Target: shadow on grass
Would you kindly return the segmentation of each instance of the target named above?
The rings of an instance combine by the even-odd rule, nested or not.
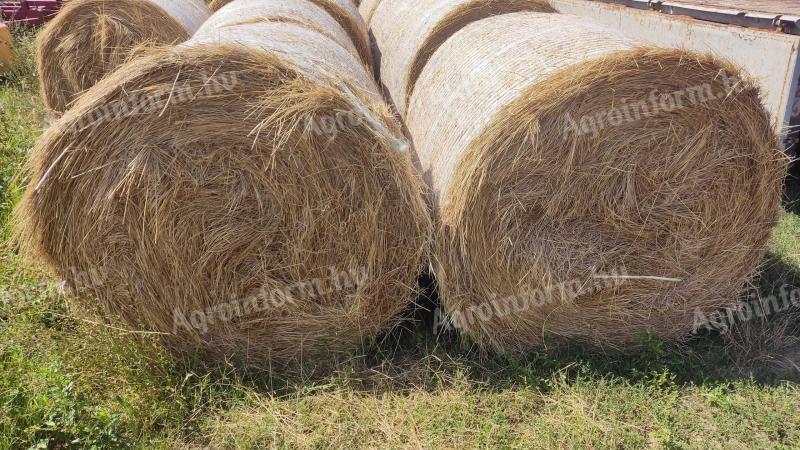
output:
[[[727,332],[704,331],[679,344],[668,344],[646,339],[640,348],[623,353],[609,353],[569,343],[519,358],[486,353],[453,332],[438,334],[434,331],[435,313],[438,302],[434,284],[430,277],[423,277],[421,283],[426,289],[413,309],[407,312],[408,320],[394,331],[365,345],[361,353],[324,366],[305,366],[236,375],[238,381],[275,395],[337,389],[379,395],[385,392],[405,392],[469,386],[491,391],[521,388],[546,392],[555,386],[554,381],[607,380],[626,383],[667,383],[678,385],[724,384],[737,380],[751,380],[764,386],[800,381],[800,311],[793,309],[734,323]],[[800,268],[786,262],[779,255],[769,254],[765,259],[761,276],[757,284],[744,292],[743,301],[766,300],[787,290],[800,290]],[[787,179],[783,206],[789,212],[800,216],[800,165],[795,163]],[[189,363],[188,370],[205,370]],[[219,375],[224,378],[234,372]]]
[[[753,380],[760,385],[776,385],[787,381],[800,382],[800,310],[791,310],[738,323],[727,333],[705,331],[680,344],[665,344],[652,339],[644,342],[642,348],[624,353],[611,353],[569,344],[519,357],[510,357],[485,353],[453,332],[438,333],[434,332],[435,312],[438,300],[432,280],[423,277],[422,284],[426,289],[413,308],[407,312],[407,320],[393,331],[371,342],[365,342],[362,351],[323,366],[306,365],[292,368],[265,368],[259,371],[243,372],[235,370],[236,364],[210,370],[197,363],[167,361],[158,346],[148,345],[140,352],[119,352],[118,355],[141,354],[155,378],[180,380],[181,390],[190,398],[208,395],[201,386],[220,386],[242,385],[269,395],[279,396],[318,392],[350,392],[360,395],[380,395],[387,392],[400,393],[471,389],[493,392],[515,389],[530,390],[546,393],[561,386],[586,381],[661,386],[724,385],[737,380]],[[745,291],[744,297],[764,299],[800,288],[800,268],[783,260],[780,255],[768,254],[758,284]],[[63,310],[53,320],[50,314],[37,314],[42,318],[27,320],[32,326],[58,330],[60,322],[79,324]],[[76,338],[83,340],[96,334],[94,341],[102,342],[116,332],[107,328],[91,327]],[[139,338],[128,335],[115,347],[128,348],[134,346]],[[95,351],[107,352],[106,345],[88,346],[87,359],[91,360]],[[186,380],[204,380],[200,384]],[[129,358],[121,357],[125,365]]]
[[[751,380],[763,385],[774,385],[788,382],[800,382],[800,368],[797,364],[800,351],[800,311],[786,311],[764,319],[758,318],[737,324],[727,333],[705,332],[678,345],[667,345],[654,340],[645,342],[641,349],[625,353],[609,353],[569,344],[517,358],[485,353],[453,332],[434,333],[436,296],[432,282],[426,278],[428,295],[423,295],[403,326],[367,345],[360,356],[351,356],[324,367],[307,365],[287,370],[245,374],[237,381],[274,395],[287,395],[331,389],[378,395],[388,392],[399,393],[423,390],[460,389],[465,386],[493,392],[511,389],[532,389],[547,393],[559,382],[573,383],[583,380],[608,380],[613,382],[682,385],[724,384],[737,380]],[[770,255],[758,287],[751,290],[753,296],[763,298],[778,294],[783,285],[800,286],[800,271],[795,267],[785,264],[776,255]]]
[[[392,332],[373,341],[364,343],[363,351],[323,366],[306,365],[290,369],[266,367],[263,371],[237,372],[234,364],[210,371],[196,363],[152,363],[152,370],[177,380],[203,379],[203,384],[180,382],[187,391],[200,390],[196,385],[227,386],[241,384],[266,394],[278,396],[318,392],[350,392],[360,395],[380,395],[387,392],[404,393],[421,390],[430,392],[446,389],[478,389],[493,392],[515,389],[533,390],[546,393],[561,386],[586,380],[654,386],[724,385],[737,380],[751,380],[762,385],[777,385],[787,381],[800,382],[800,311],[792,310],[735,324],[728,333],[704,332],[680,344],[666,344],[653,340],[644,341],[642,348],[624,353],[611,353],[569,344],[519,357],[509,357],[485,353],[453,332],[434,333],[435,311],[438,301],[432,279],[423,277],[421,283],[426,289],[414,308],[407,312],[407,321]],[[780,255],[768,254],[758,284],[745,292],[744,299],[751,297],[765,299],[789,290],[800,289],[800,268],[786,261]],[[792,196],[787,195],[788,207],[799,209],[800,189],[794,189]],[[147,360],[161,361],[157,354]]]

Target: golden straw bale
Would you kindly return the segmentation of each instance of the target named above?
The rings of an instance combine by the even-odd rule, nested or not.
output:
[[[216,363],[234,358],[248,368],[320,358],[352,349],[398,322],[398,314],[412,303],[419,271],[426,262],[432,225],[418,178],[398,127],[363,64],[339,43],[298,23],[261,21],[242,15],[240,25],[226,25],[224,34],[211,21],[183,45],[158,50],[128,63],[91,89],[43,135],[32,152],[30,185],[17,210],[19,239],[25,252],[47,263],[71,290],[87,293],[133,329],[157,332],[165,345],[177,355],[191,354]],[[102,274],[87,282],[76,274]],[[327,30],[334,36],[345,31]]]
[[[453,323],[481,345],[502,351],[523,351],[565,339],[611,349],[626,349],[648,334],[664,340],[683,339],[696,325],[694,317],[739,303],[739,293],[760,264],[777,219],[786,161],[755,84],[730,65],[711,56],[679,50],[645,48],[609,30],[566,15],[522,12],[479,20],[456,33],[434,53],[418,79],[405,116],[421,167],[434,193],[437,229],[434,265],[445,309]],[[400,99],[407,92],[397,87],[392,96]]]
[[[37,38],[37,63],[42,93],[46,107],[52,111],[64,112],[76,97],[130,58],[135,49],[145,46],[172,44],[185,41],[198,29],[209,16],[209,11],[201,0],[73,0],[68,2],[55,18],[45,28]]]

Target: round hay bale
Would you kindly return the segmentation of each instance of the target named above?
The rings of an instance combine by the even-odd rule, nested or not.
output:
[[[372,56],[370,42],[366,26],[363,19],[359,13],[358,8],[349,0],[308,0],[323,9],[335,19],[348,34],[353,44],[356,48],[363,63],[370,67],[372,64]],[[260,0],[213,0],[209,6],[212,11],[217,11],[232,3],[239,3],[238,9],[244,11],[247,7],[244,5],[256,5]]]
[[[185,45],[155,51],[124,66],[91,89],[41,137],[31,155],[31,183],[17,211],[23,250],[47,262],[72,290],[90,293],[109,311],[122,317],[131,328],[158,332],[165,345],[177,355],[194,354],[205,361],[218,362],[234,358],[247,367],[263,367],[267,360],[278,363],[310,360],[352,350],[366,340],[393,326],[413,299],[418,273],[426,260],[432,227],[422,192],[422,183],[400,141],[402,135],[365,67],[340,44],[297,23],[250,21],[243,15],[241,25],[226,26],[224,34],[205,26]]]
[[[703,324],[697,318],[739,303],[739,294],[763,258],[778,212],[786,161],[755,86],[731,66],[711,56],[679,50],[643,48],[609,30],[566,15],[517,13],[475,22],[451,37],[432,57],[420,76],[405,118],[422,168],[434,192],[438,227],[434,265],[444,307],[453,323],[483,346],[502,351],[524,351],[564,339],[609,349],[625,349],[640,342],[646,333],[663,340],[681,339]]]
[[[370,28],[381,54],[380,78],[390,93],[399,113],[405,113],[408,100],[412,93],[417,79],[430,58],[442,44],[448,40],[452,35],[469,24],[489,17],[523,11],[554,12],[547,2],[532,0],[410,0],[402,2],[385,1],[375,5],[369,17]]]
[[[52,111],[64,112],[76,97],[128,59],[134,50],[144,45],[163,45],[186,41],[210,15],[207,8],[201,0],[74,0],[67,3],[57,16],[45,28],[37,38],[37,65],[45,106]]]

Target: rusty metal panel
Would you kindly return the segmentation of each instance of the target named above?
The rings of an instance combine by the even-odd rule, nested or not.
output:
[[[790,93],[790,103],[788,109],[789,122],[790,126],[785,130],[786,134],[785,139],[788,153],[794,157],[800,156],[800,58],[798,58],[797,64],[795,72],[796,80]]]
[[[775,30],[791,34],[800,34],[800,1],[792,0],[733,0],[729,1],[715,0],[591,0],[611,4],[624,5],[631,8],[657,11],[665,14],[686,16],[696,19],[753,28]]]
[[[691,19],[686,17],[667,15],[660,12],[595,1],[579,0],[550,0],[554,7],[561,12],[582,17],[622,31],[637,40],[657,46],[688,49],[692,51],[712,53],[739,66],[752,76],[762,87],[764,103],[779,130],[787,134],[792,120],[800,73],[800,36]]]
[[[800,13],[796,14],[785,12],[768,12],[738,7],[738,5],[751,2],[742,2],[722,6],[692,3],[684,0],[671,1],[649,0],[650,8],[665,14],[691,17],[695,19],[740,26],[744,27],[778,31],[790,34],[800,34]],[[795,11],[799,8],[795,6],[786,10]],[[780,11],[777,6],[773,5],[774,11]],[[600,0],[610,4],[611,0]],[[763,4],[768,2],[755,2]]]
[[[729,9],[733,9],[741,11],[770,13],[782,15],[795,15],[800,16],[800,2],[796,0],[677,0],[671,3]]]

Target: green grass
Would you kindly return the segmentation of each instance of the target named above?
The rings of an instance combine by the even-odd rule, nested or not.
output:
[[[72,314],[67,300],[41,269],[20,259],[9,245],[0,248],[0,318],[0,449],[33,448],[260,448],[469,447],[504,448],[618,448],[622,447],[693,448],[800,448],[800,371],[800,326],[790,314],[748,323],[726,336],[705,335],[677,348],[652,342],[648,350],[630,355],[604,355],[569,347],[516,360],[482,355],[450,335],[435,337],[427,324],[408,327],[325,370],[252,375],[220,370],[208,374],[189,364],[176,364],[148,339],[91,323]],[[41,130],[42,116],[33,69],[29,62],[0,85],[0,224],[7,237],[9,215],[24,180],[22,162]],[[768,296],[785,283],[800,286],[800,218],[789,203],[775,235],[757,291]],[[23,36],[18,43],[25,58],[31,59],[31,36]]]
[[[41,131],[43,119],[41,101],[38,95],[38,83],[34,62],[33,36],[29,35],[16,36],[17,60],[18,64],[12,72],[6,75],[6,81],[0,88],[0,227],[0,238],[8,237],[7,218],[19,193],[19,188],[23,176],[20,169],[26,154]]]

